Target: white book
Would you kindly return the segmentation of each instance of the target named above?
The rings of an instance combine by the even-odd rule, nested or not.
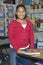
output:
[[[33,52],[29,53],[24,51],[20,52],[27,55],[39,54],[40,56],[40,52]]]
[[[20,53],[27,55],[31,55],[29,56],[35,57],[40,56],[40,52],[36,51],[38,52],[31,52],[23,51]]]

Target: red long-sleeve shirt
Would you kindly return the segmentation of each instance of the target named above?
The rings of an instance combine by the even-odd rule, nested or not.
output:
[[[8,37],[10,41],[10,43],[16,51],[20,48],[25,47],[29,44],[31,49],[35,48],[34,47],[34,34],[32,24],[29,20],[26,20],[27,25],[25,29],[22,27],[21,23],[16,21],[17,20],[12,20],[12,21],[8,26]]]

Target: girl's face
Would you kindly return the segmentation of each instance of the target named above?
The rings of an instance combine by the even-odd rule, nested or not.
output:
[[[16,14],[19,20],[20,18],[21,20],[25,18],[26,12],[24,8],[23,7],[19,7],[17,11],[16,10]]]

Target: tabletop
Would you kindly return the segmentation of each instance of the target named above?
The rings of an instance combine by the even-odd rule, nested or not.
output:
[[[25,57],[25,58],[29,58],[30,57],[31,58],[43,60],[43,49],[35,49],[32,51],[29,50],[27,51],[20,50],[18,53],[19,55]]]

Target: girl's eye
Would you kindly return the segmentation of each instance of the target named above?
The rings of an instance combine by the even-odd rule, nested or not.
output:
[[[20,12],[24,13],[26,11],[17,11]]]

